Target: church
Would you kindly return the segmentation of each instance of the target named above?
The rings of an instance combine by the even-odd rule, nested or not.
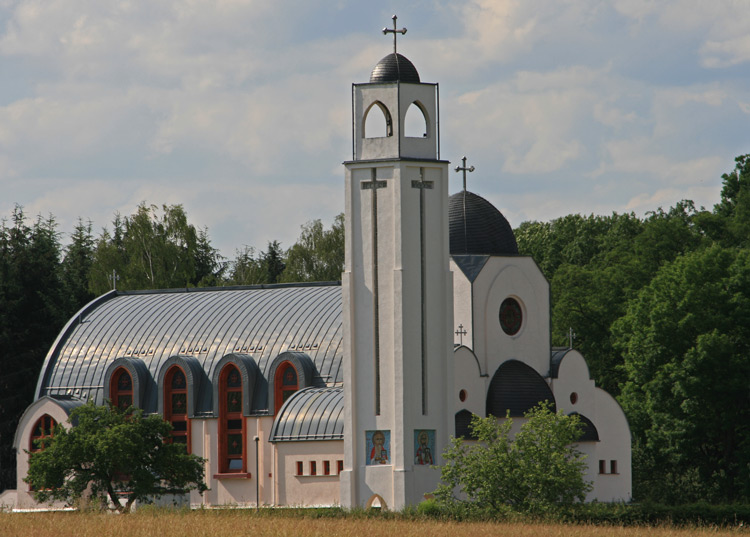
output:
[[[627,501],[631,498],[631,437],[626,417],[615,399],[595,385],[583,356],[571,348],[552,348],[550,342],[550,288],[534,259],[519,254],[511,225],[491,203],[466,189],[467,161],[454,169],[464,176],[464,189],[449,196],[449,162],[440,156],[439,84],[422,82],[416,67],[396,49],[396,20],[394,16],[394,50],[374,66],[368,82],[352,84],[352,154],[345,166],[345,267],[340,282],[110,292],[89,303],[68,322],[49,351],[38,378],[35,399],[22,416],[13,442],[17,453],[17,488],[0,496],[0,504],[18,509],[38,508],[24,479],[35,440],[53,434],[55,424],[66,425],[71,410],[90,401],[142,408],[147,413],[158,413],[172,424],[174,440],[205,460],[206,492],[180,499],[189,506],[375,506],[396,509],[421,502],[439,483],[442,454],[452,436],[470,438],[471,415],[513,416],[520,423],[525,412],[544,399],[567,414],[577,414],[585,427],[578,448],[587,455],[587,478],[593,485],[588,500]]]

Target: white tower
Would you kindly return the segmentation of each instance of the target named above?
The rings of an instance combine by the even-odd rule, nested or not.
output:
[[[441,463],[440,456],[448,441],[453,416],[449,396],[452,392],[452,282],[449,267],[448,226],[448,162],[439,159],[438,106],[438,84],[421,83],[416,69],[410,61],[396,52],[396,34],[407,30],[397,30],[394,16],[394,27],[383,32],[394,34],[394,52],[377,63],[368,83],[353,85],[353,157],[346,164],[346,257],[343,278],[344,328],[345,438],[344,470],[341,476],[341,503],[346,506],[368,506],[377,501],[394,510],[418,502],[438,484],[439,472],[430,466]],[[373,132],[373,118],[379,121],[379,131]],[[419,130],[409,131],[414,119]]]

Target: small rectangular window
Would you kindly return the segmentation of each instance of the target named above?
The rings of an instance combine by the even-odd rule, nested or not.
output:
[[[615,460],[611,460],[610,463],[610,473],[612,474],[616,474],[618,473],[617,468],[617,461]]]
[[[301,461],[297,461],[297,475],[299,476],[303,475],[303,462]]]
[[[310,461],[310,475],[315,476],[313,475],[317,475],[316,465],[316,461]]]
[[[340,474],[343,470],[344,469],[344,465],[343,460],[338,460],[337,463],[337,474]]]
[[[606,460],[599,460],[599,474],[606,474]]]
[[[324,466],[324,475],[330,475],[330,461],[327,460],[323,462]]]

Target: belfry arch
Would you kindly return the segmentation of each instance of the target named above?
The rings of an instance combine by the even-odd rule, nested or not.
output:
[[[387,107],[381,101],[374,101],[367,109],[364,114],[362,124],[363,129],[362,138],[372,138],[389,137],[393,135],[393,126],[392,117]]]

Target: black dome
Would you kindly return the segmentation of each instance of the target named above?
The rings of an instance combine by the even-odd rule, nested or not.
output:
[[[512,228],[506,219],[490,202],[479,196],[467,191],[463,191],[449,196],[450,255],[509,255],[518,254],[518,248]]]
[[[408,83],[420,83],[420,77],[414,65],[405,57],[397,53],[391,53],[380,60],[373,70],[370,77],[370,83],[394,82],[398,81]]]

